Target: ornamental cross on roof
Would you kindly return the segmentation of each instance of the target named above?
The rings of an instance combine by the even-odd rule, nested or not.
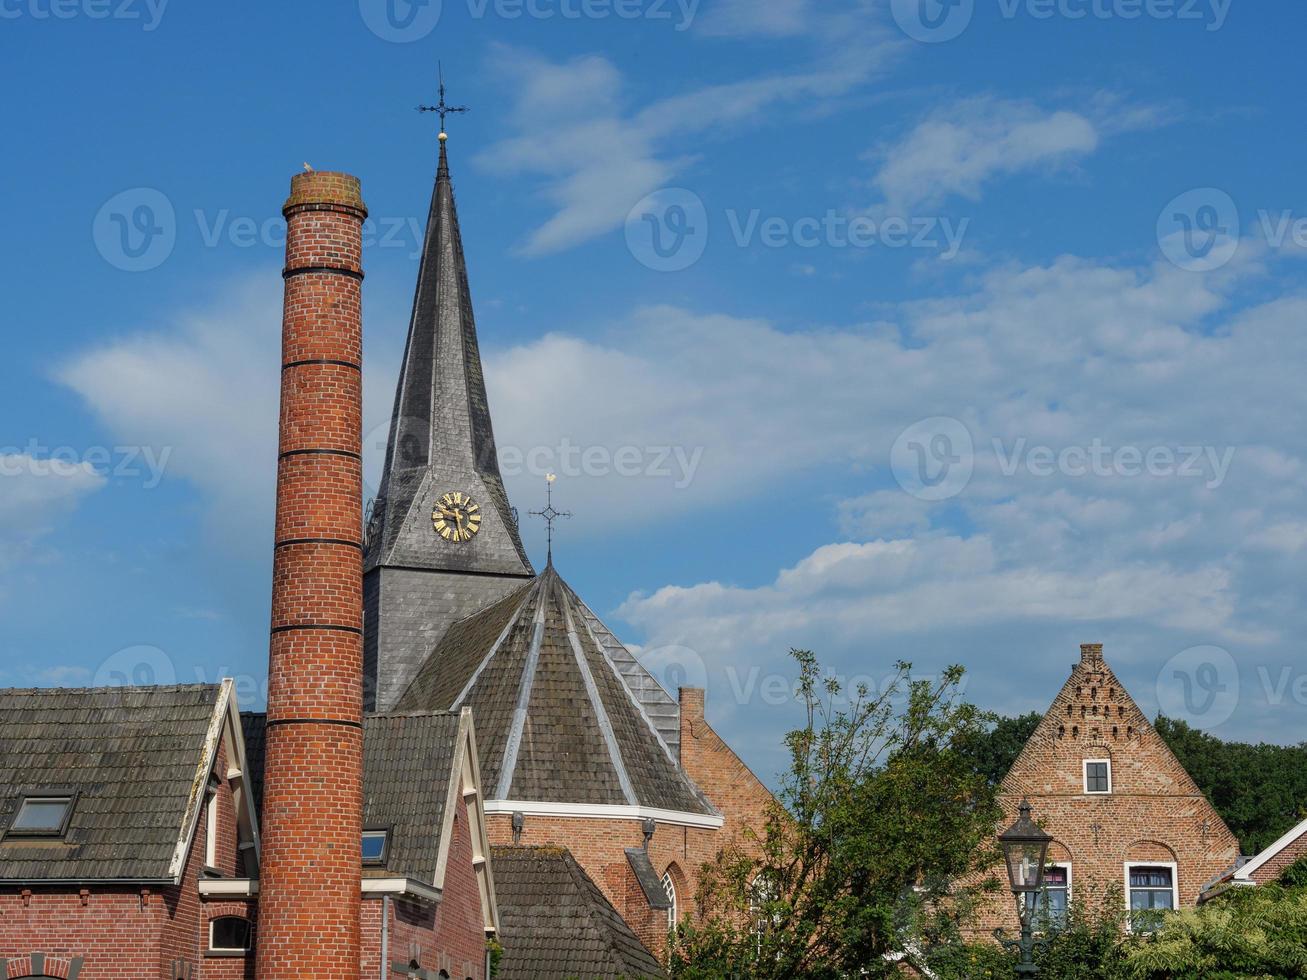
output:
[[[552,486],[556,479],[556,475],[550,472],[547,476],[547,505],[543,510],[529,512],[530,516],[539,516],[545,520],[547,528],[547,565],[552,567],[552,534],[554,521],[560,518],[570,518],[574,515],[570,512],[559,511],[552,506]]]
[[[423,112],[437,112],[440,117],[440,132],[439,137],[442,141],[446,138],[445,125],[446,115],[451,114],[464,113],[470,111],[470,106],[451,106],[447,104],[445,97],[445,85],[443,79],[443,67],[438,64],[439,72],[439,101],[435,106],[419,105],[416,111]]]

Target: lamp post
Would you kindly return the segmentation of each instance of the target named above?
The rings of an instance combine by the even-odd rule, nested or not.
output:
[[[1006,949],[1018,949],[1020,956],[1016,971],[1019,975],[1030,975],[1039,972],[1033,958],[1034,949],[1047,943],[1033,938],[1033,920],[1039,894],[1042,889],[1047,853],[1052,840],[1031,818],[1032,808],[1027,800],[1023,800],[1019,808],[1019,816],[1016,822],[998,837],[1003,852],[1011,889],[1016,901],[1021,927],[1021,939],[1008,939],[1003,928],[995,929],[994,936]]]

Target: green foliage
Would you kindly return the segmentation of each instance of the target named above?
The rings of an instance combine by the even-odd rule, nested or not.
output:
[[[489,975],[493,978],[497,973],[504,951],[503,946],[499,943],[497,939],[492,938],[487,940],[486,947],[489,954]]]
[[[977,893],[995,886],[983,873],[994,861],[994,829],[1000,817],[993,787],[962,748],[978,739],[993,721],[960,698],[961,668],[950,668],[936,681],[913,679],[910,664],[899,664],[895,681],[874,695],[865,688],[845,692],[836,681],[824,679],[811,652],[793,651],[800,668],[799,690],[806,707],[806,725],[785,737],[792,762],[780,785],[777,804],[751,839],[726,851],[702,869],[699,899],[707,922],[680,927],[671,939],[668,969],[675,978],[784,978],[889,977],[897,974],[890,958],[948,942],[956,935],[957,920]]]
[[[1307,816],[1307,744],[1292,746],[1227,742],[1191,727],[1184,722],[1158,717],[1155,727],[1239,840],[1243,853],[1256,855]]]
[[[1201,907],[1169,915],[1154,935],[1132,942],[1126,950],[1129,980],[1270,980],[1307,976],[1307,891],[1287,891],[1276,884],[1251,888],[1235,888]]]
[[[1307,857],[1299,859],[1285,868],[1278,878],[1279,884],[1288,889],[1307,889]]]
[[[975,769],[996,786],[1001,783],[1042,719],[1042,715],[1035,712],[1015,717],[997,717],[990,727],[977,733],[960,747],[963,753],[970,760]]]
[[[1057,929],[1047,929],[1041,937],[1047,944],[1037,949],[1035,957],[1040,980],[1131,980],[1126,965],[1126,941],[1124,930],[1124,906],[1121,890],[1117,887],[1079,897],[1070,904],[1064,925]],[[1012,980],[1017,954],[1005,951],[995,942],[988,940],[936,949],[927,964],[938,980]]]

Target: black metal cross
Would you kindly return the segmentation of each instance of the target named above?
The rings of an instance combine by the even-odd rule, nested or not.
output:
[[[547,527],[547,565],[552,567],[552,534],[554,521],[559,518],[570,518],[574,515],[570,512],[559,511],[552,506],[552,486],[556,479],[556,475],[551,473],[547,475],[547,507],[539,511],[529,511],[530,516],[539,516],[545,520]]]
[[[443,67],[438,64],[439,70],[439,101],[435,106],[419,105],[416,111],[423,112],[437,112],[440,117],[440,131],[443,136],[445,132],[445,119],[448,114],[464,113],[470,111],[470,106],[451,106],[446,103],[445,96],[445,85],[443,79]]]

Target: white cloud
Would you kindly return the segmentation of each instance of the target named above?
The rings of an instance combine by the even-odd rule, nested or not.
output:
[[[495,47],[489,74],[505,79],[517,96],[511,117],[518,134],[487,147],[477,158],[480,164],[504,176],[530,175],[542,179],[541,194],[554,213],[528,236],[522,247],[526,254],[544,254],[567,249],[620,226],[630,209],[646,195],[684,175],[694,158],[674,149],[689,145],[688,136],[710,134],[754,118],[764,111],[802,103],[811,108],[849,93],[883,67],[900,44],[863,25],[854,44],[847,37],[826,51],[813,67],[703,87],[652,101],[640,109],[625,91],[621,74],[608,59],[592,54],[559,64],[519,48]]]
[[[89,463],[31,455],[26,452],[0,452],[0,570],[30,555],[36,541],[50,532],[58,519],[73,510],[84,498],[102,488],[108,480]]]
[[[730,37],[791,37],[806,33],[812,29],[814,19],[810,0],[768,0],[762,4],[754,0],[718,0],[710,8],[701,14],[698,28],[704,35]]]
[[[1045,109],[1028,102],[977,96],[933,111],[907,134],[870,155],[880,165],[873,181],[884,197],[886,211],[906,215],[921,207],[937,207],[953,195],[978,201],[985,185],[1000,177],[1031,170],[1055,171],[1097,151],[1105,133],[1140,126],[1156,120],[1156,113],[1145,107],[1128,107],[1100,98],[1090,99],[1080,109]]]

